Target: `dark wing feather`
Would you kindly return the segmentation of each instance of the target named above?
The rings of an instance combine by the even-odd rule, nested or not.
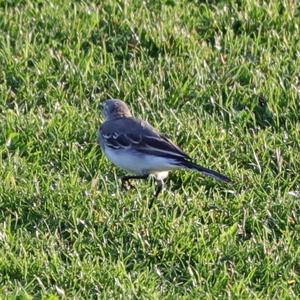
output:
[[[184,152],[181,149],[166,138],[162,136],[142,136],[142,141],[139,145],[136,150],[139,152],[147,154],[161,156],[161,157],[176,158],[180,158],[189,159],[188,155]]]
[[[152,126],[145,122],[131,118],[121,118],[121,119],[105,122],[100,129],[100,143],[106,146],[114,149],[129,148],[140,153],[176,159],[190,159],[188,155],[166,137],[158,133]]]
[[[109,135],[102,135],[102,137],[106,146],[115,149],[128,148],[131,146],[131,142],[130,141],[126,136],[127,135],[119,134],[116,132],[113,133]]]

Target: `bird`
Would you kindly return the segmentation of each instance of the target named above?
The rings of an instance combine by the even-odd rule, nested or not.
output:
[[[114,164],[132,175],[122,177],[122,187],[127,183],[131,186],[130,179],[146,179],[152,175],[156,180],[157,186],[154,198],[156,198],[163,189],[164,180],[168,175],[170,171],[177,169],[184,169],[193,170],[227,183],[233,182],[229,177],[215,171],[202,166],[193,161],[192,158],[168,138],[153,127],[147,122],[143,120],[135,118],[127,105],[124,101],[117,99],[107,99],[101,105],[103,114],[105,119],[98,131],[98,142],[103,152]],[[152,206],[152,200],[149,206]]]

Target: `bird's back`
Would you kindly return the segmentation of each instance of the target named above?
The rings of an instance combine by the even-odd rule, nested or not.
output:
[[[146,142],[148,144],[155,143],[156,146],[164,148],[163,150],[181,156],[183,158],[190,159],[188,155],[181,149],[173,143],[166,137],[160,133],[148,123],[142,120],[136,119],[132,117],[125,117],[117,119],[111,120],[104,122],[100,128],[99,141],[101,146],[103,146],[103,138],[108,137],[116,138],[118,134],[119,135],[126,135],[127,139],[128,137],[132,143],[136,145],[137,148],[142,145]]]
[[[120,118],[104,122],[100,128],[100,132],[105,135],[113,134],[114,132],[118,132],[124,134],[142,135],[155,136],[159,137],[159,133],[148,123],[144,121],[130,117],[123,118],[125,117],[121,118]]]

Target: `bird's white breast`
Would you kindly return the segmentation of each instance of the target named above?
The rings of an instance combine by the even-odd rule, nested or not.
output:
[[[171,159],[150,155],[137,153],[130,149],[121,149],[117,150],[109,148],[110,147],[105,147],[105,152],[108,158],[116,165],[121,168],[133,173],[138,174],[151,174],[163,171],[169,171],[177,167],[173,164]]]

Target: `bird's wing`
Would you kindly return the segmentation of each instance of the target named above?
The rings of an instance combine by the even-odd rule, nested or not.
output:
[[[107,122],[100,128],[100,139],[102,139],[102,143],[107,147],[115,149],[131,149],[139,153],[163,157],[169,158],[190,159],[189,156],[167,138],[159,133],[150,125],[148,123],[131,118],[124,118]]]

